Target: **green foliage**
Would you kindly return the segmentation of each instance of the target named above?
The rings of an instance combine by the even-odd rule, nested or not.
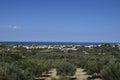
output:
[[[64,76],[60,76],[60,79],[58,80],[70,80],[69,77]]]
[[[120,63],[117,62],[117,63],[114,62],[104,67],[101,71],[101,75],[103,79],[104,80],[120,80]]]
[[[99,61],[95,60],[91,61],[93,60],[88,60],[90,61],[87,61],[85,68],[87,71],[88,69],[88,73],[91,74],[96,73],[100,73],[100,70],[102,69],[100,69],[102,66]]]
[[[57,78],[53,77],[52,76],[51,80],[59,80]]]
[[[105,80],[120,80],[119,76],[120,72],[120,50],[118,45],[115,45],[113,48],[113,45],[108,44],[104,44],[101,46],[95,46],[90,48],[83,46],[76,46],[78,50],[76,51],[65,51],[65,52],[58,49],[46,49],[48,48],[40,49],[27,49],[25,48],[21,45],[17,45],[17,47],[13,49],[13,45],[0,45],[0,80],[33,80],[34,77],[38,77],[41,76],[42,73],[48,73],[48,71],[52,68],[57,68],[57,73],[61,76],[60,79],[62,80],[66,80],[69,78],[65,76],[67,75],[68,76],[74,75],[75,71],[76,71],[76,67],[81,67],[85,69],[89,74],[95,74],[93,73],[101,74],[102,78]],[[85,54],[86,51],[89,54]]]
[[[57,74],[60,75],[68,75],[69,76],[74,75],[76,70],[76,66],[73,64],[66,62],[62,62],[59,66],[58,64],[57,70]]]
[[[7,63],[1,63],[0,66],[0,71],[1,75],[0,76],[4,77],[5,80],[24,80],[25,78],[23,74],[23,70],[21,70],[21,69],[17,67],[16,63],[9,64]]]

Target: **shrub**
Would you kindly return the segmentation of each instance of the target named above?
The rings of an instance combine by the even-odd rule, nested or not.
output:
[[[115,63],[111,63],[110,65],[104,67],[101,72],[101,77],[102,75],[103,80],[120,80],[120,63],[116,62],[118,63],[113,62]]]
[[[99,65],[101,64],[97,61],[95,59],[94,61],[91,60],[87,62],[85,67],[89,74],[98,73],[100,72],[100,68],[102,67],[99,67],[103,65]]]
[[[57,78],[53,77],[52,76],[51,80],[59,80]]]
[[[70,76],[75,74],[76,68],[77,67],[73,64],[67,62],[63,62],[56,68],[57,70],[57,74],[60,75],[66,75]]]
[[[58,80],[70,80],[69,77],[64,76],[60,76],[60,79]]]

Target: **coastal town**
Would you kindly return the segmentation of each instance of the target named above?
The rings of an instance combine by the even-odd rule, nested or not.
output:
[[[102,45],[103,44],[95,45],[36,45],[32,44],[34,45],[13,45],[12,48],[18,48],[22,47],[28,50],[31,49],[46,49],[51,50],[55,49],[66,52],[69,51],[75,51],[79,50],[80,47],[84,47],[89,49],[93,49],[95,47],[101,47]],[[118,43],[116,44],[112,44],[111,47],[113,47],[113,48],[117,46],[118,46],[119,50],[120,48],[120,44]],[[85,52],[87,55],[87,52],[86,51],[82,51]],[[9,47],[8,50],[10,49]],[[1,43],[1,45],[2,45],[2,44]]]
[[[63,49],[63,51],[66,50],[64,51],[71,50],[77,50],[79,46],[80,47],[85,47],[91,49],[94,47],[101,47],[102,44],[98,45],[33,45],[35,44],[31,45],[21,45],[17,44],[19,45],[14,45],[11,47],[16,48],[22,47],[28,49],[58,49],[62,51]],[[116,47],[114,46],[117,45],[120,49],[120,44],[118,43],[119,44],[113,44],[112,47]],[[2,45],[1,43],[0,45]]]

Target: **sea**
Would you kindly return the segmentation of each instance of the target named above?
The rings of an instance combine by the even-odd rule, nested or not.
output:
[[[115,43],[107,42],[33,42],[21,41],[17,42],[19,41],[15,42],[17,41],[0,41],[0,44],[7,44],[20,45],[84,45],[82,46],[89,45],[94,45],[107,44],[120,44],[120,43],[116,42]]]

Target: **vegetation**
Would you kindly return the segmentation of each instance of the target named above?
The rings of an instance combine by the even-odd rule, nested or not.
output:
[[[120,49],[118,45],[102,44],[104,45],[98,46],[89,47],[81,46],[77,46],[76,49],[78,50],[74,51],[71,50],[65,51],[59,49],[37,48],[32,48],[28,49],[24,47],[22,46],[24,45],[0,45],[0,80],[32,80],[36,77],[40,77],[43,73],[48,73],[50,69],[55,68],[56,68],[57,72],[57,74],[61,76],[60,79],[63,80],[70,80],[65,76],[70,76],[74,75],[75,72],[77,67],[80,67],[84,69],[88,74],[93,75],[99,76],[103,79],[101,80],[120,80]],[[52,80],[56,80],[56,78],[52,78]],[[14,47],[15,46],[17,47]]]
[[[112,62],[114,63],[110,63],[108,67],[107,64],[101,71],[101,73],[103,80],[120,80],[120,63],[116,62],[118,63]],[[108,76],[109,76],[109,77],[108,78]]]
[[[76,66],[70,63],[66,62],[63,62],[60,64],[59,65],[57,68],[57,74],[59,75],[66,76],[70,76],[74,75],[76,70]]]

